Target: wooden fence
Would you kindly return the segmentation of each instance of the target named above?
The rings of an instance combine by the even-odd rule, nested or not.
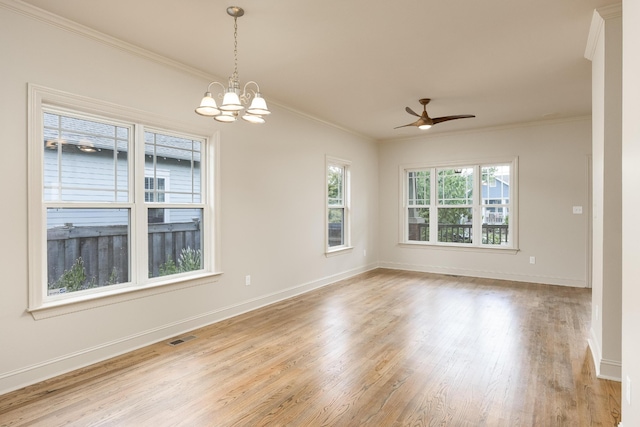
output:
[[[102,226],[74,226],[70,224],[63,227],[52,228],[47,231],[47,251],[48,269],[47,276],[50,287],[56,282],[63,272],[70,269],[79,257],[83,259],[87,280],[95,280],[98,286],[129,281],[129,252],[128,225]],[[151,278],[158,276],[160,266],[171,259],[176,263],[183,248],[201,249],[201,234],[199,222],[187,222],[185,223],[148,224],[148,267]]]

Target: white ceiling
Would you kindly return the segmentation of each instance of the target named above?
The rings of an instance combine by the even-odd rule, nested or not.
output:
[[[328,0],[316,1],[286,0],[226,0],[24,0],[30,4],[187,65],[226,79],[233,72],[233,19],[225,13],[228,6],[235,5],[245,8],[245,16],[238,19],[238,66],[241,84],[251,79],[257,81],[267,101],[280,104],[375,139],[406,138],[423,132],[414,127],[393,130],[395,126],[411,123],[416,119],[404,111],[406,105],[420,113],[419,97],[433,98],[428,110],[431,117],[458,114],[476,114],[476,118],[445,122],[425,132],[435,133],[586,115],[591,113],[591,64],[584,56],[593,10],[618,0]],[[193,95],[196,104],[202,93]]]

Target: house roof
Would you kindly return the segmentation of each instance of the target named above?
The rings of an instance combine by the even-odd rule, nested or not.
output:
[[[608,0],[481,0],[404,0],[398,1],[362,0],[309,2],[296,0],[246,0],[241,3],[246,15],[238,19],[238,67],[241,83],[256,80],[268,102],[284,106],[375,139],[407,138],[423,134],[415,127],[392,129],[415,120],[403,110],[407,106],[420,113],[419,98],[433,98],[428,110],[432,117],[456,114],[476,114],[476,118],[442,123],[428,131],[433,133],[482,128],[551,119],[585,116],[591,113],[591,64],[584,55],[594,9],[619,2]],[[112,0],[105,2],[78,0],[25,0],[25,2],[109,35],[215,76],[224,83],[233,70],[233,20],[226,13],[227,4],[209,0]],[[202,96],[194,93],[194,104]]]

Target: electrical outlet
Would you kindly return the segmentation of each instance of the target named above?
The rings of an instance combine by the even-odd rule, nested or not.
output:
[[[245,278],[245,285],[248,286],[251,284],[251,277],[250,275],[246,275]]]
[[[626,398],[628,405],[631,405],[631,380],[629,376],[627,376],[626,379]]]
[[[583,209],[582,206],[573,206],[573,214],[581,214],[583,213]]]
[[[363,256],[366,257],[367,256],[367,252],[365,248],[363,251]]]
[[[530,256],[529,260],[530,264],[536,264],[536,257],[534,256]]]

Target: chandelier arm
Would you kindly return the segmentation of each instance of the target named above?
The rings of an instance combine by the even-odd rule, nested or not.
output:
[[[211,89],[212,85],[216,84],[220,86],[222,88],[223,92],[227,89],[225,87],[222,83],[215,81],[211,81],[213,82],[209,83],[207,90],[207,92],[211,92]]]
[[[255,96],[256,93],[260,93],[260,89],[258,84],[254,81],[249,81],[244,85],[243,92],[241,96],[241,97],[245,103],[248,103],[251,99],[251,98]],[[253,90],[249,92],[248,93],[247,89],[250,84],[251,84],[255,85],[257,90]]]

